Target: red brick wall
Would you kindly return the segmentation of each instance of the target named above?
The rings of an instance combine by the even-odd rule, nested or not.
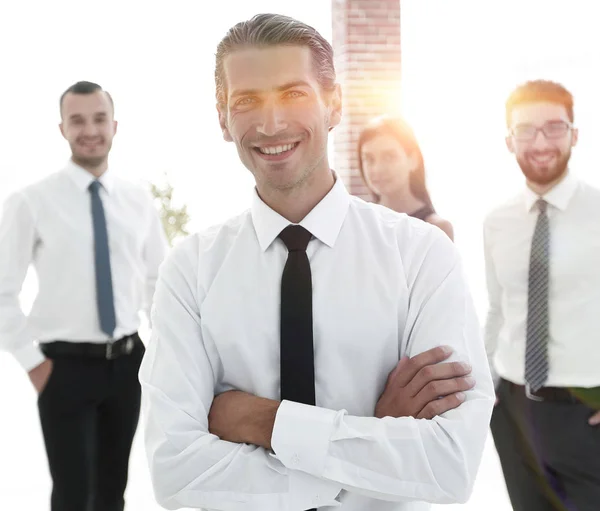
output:
[[[358,169],[356,153],[356,143],[361,129],[370,118],[398,109],[401,71],[400,32],[400,0],[332,0],[333,43],[337,76],[343,91],[343,121],[334,131],[334,167],[343,180],[351,193],[370,200],[370,195],[362,180]]]

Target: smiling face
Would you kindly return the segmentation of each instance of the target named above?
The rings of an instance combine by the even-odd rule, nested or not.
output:
[[[528,182],[540,186],[547,187],[561,180],[567,170],[572,148],[576,145],[578,136],[577,130],[571,127],[567,109],[561,104],[549,102],[533,102],[515,106],[511,115],[510,133],[506,140],[508,149],[515,154],[518,163]]]
[[[225,140],[234,142],[242,162],[254,175],[258,191],[265,193],[287,191],[303,185],[316,175],[330,172],[327,154],[328,131],[340,122],[341,104],[339,89],[326,94],[321,88],[315,75],[312,56],[309,48],[304,46],[277,45],[265,47],[248,47],[234,51],[225,58],[223,65],[227,92],[226,103],[218,105],[220,122]]]
[[[88,94],[68,93],[64,96],[61,107],[62,121],[60,125],[60,129],[63,136],[68,142],[71,148],[73,161],[84,168],[89,169],[95,169],[107,165],[108,156],[117,127],[117,122],[113,120],[113,108],[110,100],[104,91],[98,90]]]

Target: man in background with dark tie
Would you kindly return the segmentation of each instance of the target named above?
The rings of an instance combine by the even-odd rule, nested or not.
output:
[[[242,162],[252,172],[256,183],[251,210],[178,244],[162,267],[154,302],[154,330],[140,373],[143,391],[146,445],[156,497],[164,507],[256,511],[298,511],[339,505],[345,511],[403,511],[429,508],[428,502],[467,501],[479,466],[493,403],[493,387],[477,322],[455,246],[440,229],[350,196],[328,162],[327,135],[341,120],[341,92],[335,78],[332,47],[315,29],[288,17],[264,13],[233,27],[217,47],[216,81],[219,118],[224,140],[234,142]]]
[[[0,337],[3,348],[11,352],[27,372],[37,392],[40,417],[53,485],[51,499],[51,511],[123,511],[129,455],[139,417],[140,389],[137,375],[145,347],[138,336],[139,312],[150,308],[159,266],[166,252],[166,241],[157,212],[148,193],[134,185],[122,180],[108,169],[108,157],[117,127],[112,97],[98,85],[90,82],[78,82],[65,91],[60,100],[61,132],[71,147],[72,156],[66,168],[10,196],[6,201],[0,226]],[[30,314],[25,316],[19,304],[19,293],[28,269],[32,264],[36,270],[39,291]]]
[[[572,95],[560,84],[539,80],[520,85],[509,97],[506,104],[507,146],[514,155],[526,179],[526,191],[489,214],[484,225],[485,258],[490,305],[486,327],[486,346],[496,378],[497,400],[491,426],[514,511],[594,511],[600,508],[600,322],[600,191],[577,179],[569,167],[571,151],[577,142]]]

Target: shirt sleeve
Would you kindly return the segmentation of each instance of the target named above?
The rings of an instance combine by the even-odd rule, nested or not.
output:
[[[504,322],[504,318],[502,308],[502,290],[498,280],[491,249],[491,237],[487,226],[484,226],[484,253],[487,289],[488,295],[488,309],[484,331],[484,338],[487,355],[495,386],[497,386],[500,378],[496,372],[493,359],[498,345],[498,338]]]
[[[157,281],[159,268],[165,258],[168,248],[168,242],[158,212],[154,206],[150,197],[148,197],[149,207],[150,223],[147,237],[146,237],[143,254],[146,265],[146,274],[144,298],[144,304],[143,309],[150,325],[152,327],[151,314],[151,309]]]
[[[45,357],[34,343],[35,339],[28,325],[27,319],[21,307],[19,297],[28,269],[32,261],[35,247],[37,240],[34,214],[24,194],[20,192],[11,196],[5,201],[0,226],[0,347],[11,353],[26,371],[33,369],[44,361]]]
[[[260,447],[223,441],[208,431],[208,413],[214,398],[218,372],[211,362],[210,348],[203,341],[200,307],[203,291],[197,286],[198,256],[198,238],[193,236],[178,244],[170,253],[160,270],[153,307],[153,330],[140,371],[146,450],[156,500],[168,510],[183,507],[233,511],[263,511],[267,509],[302,511],[318,505],[337,506],[336,497],[340,491],[340,485],[286,467],[268,451]]]
[[[273,449],[284,465],[341,484],[345,490],[377,499],[391,501],[424,501],[438,503],[466,502],[470,496],[485,444],[494,398],[493,388],[480,330],[473,305],[454,245],[444,233],[436,229],[429,234],[435,239],[428,248],[415,256],[407,272],[409,303],[404,335],[405,353],[412,356],[439,345],[451,345],[455,350],[450,359],[470,362],[476,386],[466,393],[466,400],[458,407],[430,420],[409,417],[383,418],[349,416],[345,410],[336,411],[283,401],[277,413],[272,440]]]

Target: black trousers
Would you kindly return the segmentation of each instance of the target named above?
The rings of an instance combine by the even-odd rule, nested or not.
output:
[[[589,425],[587,421],[596,410],[581,402],[534,401],[526,397],[522,388],[503,380],[498,389],[499,404],[494,409],[491,424],[492,434],[501,463],[507,488],[514,511],[598,511],[600,507],[600,427]]]
[[[145,348],[136,334],[136,343],[132,352],[112,360],[74,356],[53,358],[53,370],[46,386],[38,398],[38,407],[52,481],[51,511],[124,511],[124,494],[127,483],[130,450],[139,419],[141,393],[138,378],[138,371]]]

